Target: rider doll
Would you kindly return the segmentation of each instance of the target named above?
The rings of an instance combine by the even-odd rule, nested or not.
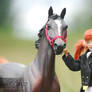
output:
[[[68,66],[70,70],[75,71],[81,71],[81,75],[82,83],[81,92],[92,92],[92,29],[87,30],[84,34],[84,40],[82,40],[78,41],[78,42],[75,46],[75,51],[74,58],[72,57],[70,53],[69,53],[67,49],[64,49],[64,54],[62,58],[67,66]]]

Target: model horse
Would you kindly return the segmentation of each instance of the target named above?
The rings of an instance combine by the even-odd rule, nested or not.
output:
[[[1,64],[0,67],[0,90],[1,90],[0,92],[60,92],[60,87],[57,76],[56,77],[55,68],[55,55],[58,55],[62,53],[63,49],[64,49],[66,44],[67,30],[67,25],[65,23],[64,18],[66,11],[66,9],[64,8],[61,13],[60,16],[56,14],[53,13],[53,11],[52,7],[50,7],[48,13],[48,19],[45,25],[40,31],[39,35],[40,39],[40,44],[36,58],[34,60],[28,67],[21,64],[15,63],[11,63]],[[12,83],[16,85],[11,85]],[[3,90],[2,88],[3,86]]]

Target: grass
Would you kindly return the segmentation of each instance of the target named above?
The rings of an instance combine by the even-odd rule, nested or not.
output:
[[[6,32],[7,33],[1,32],[0,33],[0,56],[2,56],[9,60],[9,61],[14,62],[19,62],[27,65],[35,58],[37,51],[35,48],[34,42],[36,41],[26,40],[24,40],[16,39],[10,35]],[[56,72],[59,79],[61,88],[61,92],[79,92],[81,85],[80,80],[81,82],[80,77],[80,72],[75,72],[71,71],[67,68],[62,60],[62,55],[58,55],[60,56],[56,56]],[[79,33],[73,33],[71,34],[72,33],[68,34],[68,36],[67,47],[69,51],[73,56],[74,52],[74,44],[75,44],[77,40],[82,38],[83,33],[77,34]]]

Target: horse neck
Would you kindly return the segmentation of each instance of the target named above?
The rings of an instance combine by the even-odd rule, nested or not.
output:
[[[39,64],[37,64],[40,72],[41,74],[49,77],[53,77],[55,73],[55,55],[52,48],[49,44],[46,38],[44,36],[41,41],[39,51],[38,49],[38,54],[36,58],[36,62]]]

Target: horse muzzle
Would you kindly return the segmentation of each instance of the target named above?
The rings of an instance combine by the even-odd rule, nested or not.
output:
[[[66,46],[66,44],[62,45],[64,46],[60,45],[54,44],[54,51],[56,55],[60,55],[63,51],[63,50]]]

